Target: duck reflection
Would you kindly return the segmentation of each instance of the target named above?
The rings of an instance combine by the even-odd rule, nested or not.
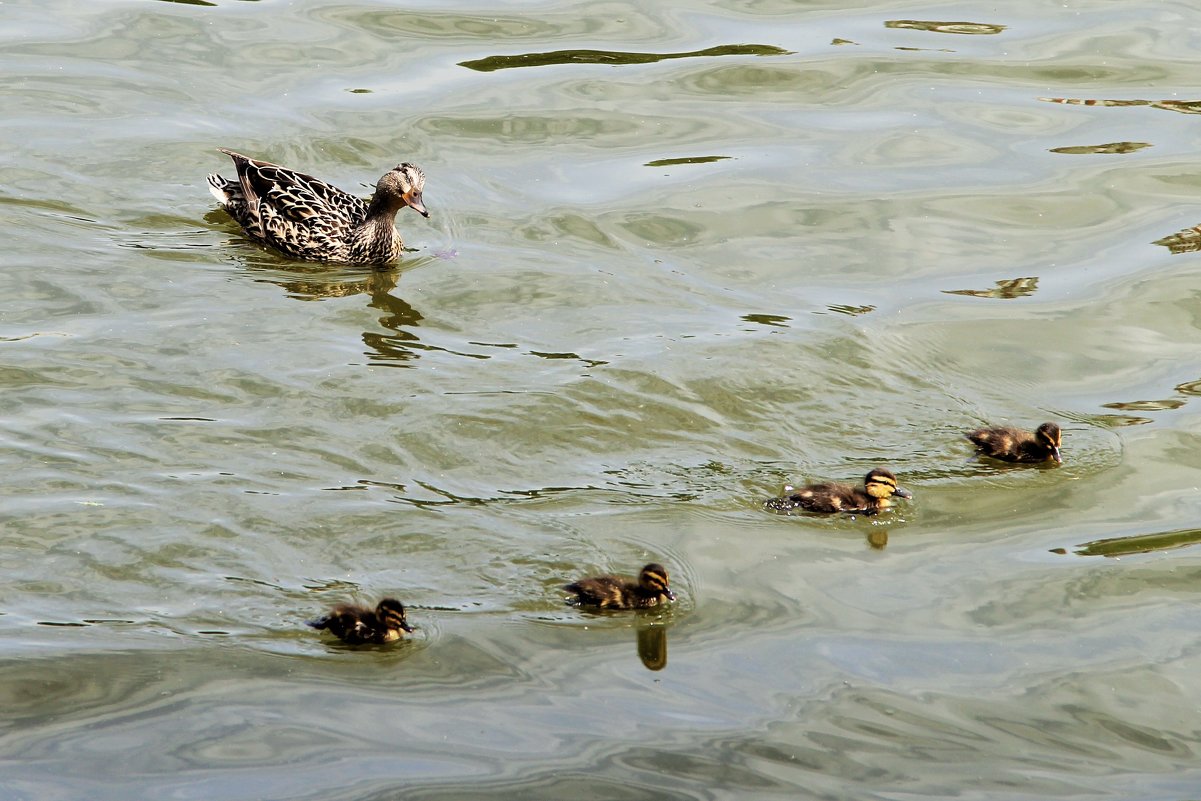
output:
[[[392,333],[386,333],[366,331],[362,334],[364,343],[370,350],[368,354],[375,359],[390,362],[406,362],[419,357],[415,349],[421,344],[418,336],[409,329],[416,328],[424,317],[407,302],[391,293],[396,284],[396,273],[389,273],[393,278],[390,286],[385,287],[381,284],[367,289],[371,296],[369,307],[383,311],[385,315],[379,318],[380,325]]]
[[[424,319],[423,315],[404,300],[392,293],[399,281],[400,273],[397,269],[378,269],[346,275],[331,272],[328,266],[315,267],[297,266],[288,270],[301,276],[294,278],[277,278],[281,267],[277,262],[268,266],[247,265],[250,269],[278,274],[258,279],[281,287],[289,297],[298,300],[320,300],[347,297],[362,294],[369,296],[368,307],[385,312],[378,320],[386,332],[364,331],[361,338],[368,349],[366,355],[371,359],[390,363],[407,362],[419,357],[419,351],[426,349],[414,331]]]

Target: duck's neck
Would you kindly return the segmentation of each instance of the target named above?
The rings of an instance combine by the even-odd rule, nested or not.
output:
[[[369,222],[375,220],[390,226],[394,224],[395,216],[404,205],[403,200],[396,196],[378,190],[373,196],[369,204],[364,221]]]
[[[350,239],[350,261],[382,263],[393,260],[398,256],[403,244],[401,238],[394,225],[396,210],[384,208],[382,212],[373,214],[369,209],[368,216],[352,231]],[[374,200],[370,208],[375,209]]]

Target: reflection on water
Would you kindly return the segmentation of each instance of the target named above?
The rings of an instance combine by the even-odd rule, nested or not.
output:
[[[1155,100],[1116,100],[1055,97],[1038,97],[1040,101],[1059,104],[1106,107],[1133,107],[1142,106],[1188,114],[1194,114],[1201,113],[1201,101]]]
[[[1201,529],[1185,529],[1173,531],[1100,539],[1080,544],[1073,551],[1076,555],[1087,556],[1119,557],[1135,554],[1171,550],[1188,547],[1201,543]],[[1065,548],[1053,549],[1055,553],[1066,553]]]
[[[571,64],[633,65],[654,63],[665,60],[739,55],[760,56],[789,55],[789,51],[770,45],[747,44],[743,45],[725,45],[694,51],[674,53],[649,53],[589,50],[565,50],[490,57],[458,63],[470,69],[485,72],[514,68]]]
[[[903,29],[911,29],[939,33],[965,35],[993,35],[1001,33],[1006,29],[1005,25],[981,23],[922,20],[887,20],[884,24],[886,28]]]
[[[1061,154],[1083,155],[1108,154],[1124,154],[1138,151],[1152,146],[1152,143],[1124,141],[1094,145],[1069,146],[1050,148],[1049,152]]]
[[[867,314],[875,311],[877,307],[873,305],[832,304],[827,307],[827,311],[848,316],[857,316]],[[814,312],[819,314],[822,312]]]
[[[289,272],[315,276],[311,278],[277,277],[281,266],[262,267],[250,266],[262,276],[258,280],[280,286],[291,299],[306,301],[326,300],[365,294],[369,296],[368,307],[386,312],[379,319],[379,324],[393,333],[366,331],[361,335],[369,350],[367,355],[374,363],[384,366],[406,366],[410,361],[419,358],[422,350],[444,350],[423,344],[415,331],[425,317],[405,300],[393,294],[400,277],[398,269],[377,269],[348,278],[341,271],[324,266],[289,264]],[[487,355],[472,353],[457,353],[468,358],[487,359]]]
[[[637,653],[644,666],[653,671],[663,670],[667,663],[667,636],[666,627],[660,623],[639,624],[636,629],[637,635]]]
[[[1191,101],[1045,103],[1034,94],[1176,96],[1194,86],[1195,40],[1176,3],[1074,3],[1071,15],[1025,0],[1005,5],[1005,25],[900,18],[942,13],[899,2],[415,4],[298,0],[282,3],[9,0],[0,33],[6,136],[0,442],[4,593],[0,617],[0,796],[101,801],[180,799],[610,799],[1189,798],[1198,784],[1197,509],[1201,264],[1146,245],[1147,225],[1196,195]],[[202,191],[215,145],[231,141],[290,163],[335,163],[364,175],[403,152],[442,175],[438,226],[418,226],[397,270],[297,266],[246,241]],[[766,515],[756,499],[794,472],[852,476],[878,463],[922,480],[921,502],[871,518]],[[689,601],[663,615],[568,616],[550,588],[588,565],[637,564],[651,556],[677,566]],[[1045,411],[1077,422],[1069,465],[1052,471],[970,461],[958,435],[980,420],[1043,420]],[[314,635],[302,622],[329,601],[379,597],[401,587],[422,635],[390,648],[349,650]],[[1052,558],[1049,547],[1071,545],[1122,560]]]
[[[1122,411],[1155,412],[1174,411],[1182,408],[1188,403],[1189,398],[1201,395],[1201,380],[1180,383],[1174,386],[1174,391],[1185,397],[1140,400],[1132,401],[1116,401],[1101,403],[1102,408],[1116,409]],[[1138,422],[1149,422],[1151,418],[1135,417]]]
[[[996,281],[994,288],[979,290],[941,290],[946,294],[1005,299],[1011,299],[1029,296],[1037,292],[1038,278],[1031,276]]]
[[[714,162],[731,159],[733,157],[725,156],[713,155],[715,156],[703,156],[672,158],[653,160],[645,163],[644,166],[653,167],[658,167],[691,164],[701,164]]]
[[[1171,253],[1177,254],[1201,251],[1201,225],[1186,229],[1173,234],[1168,235],[1156,240],[1152,244],[1167,247]]]
[[[1185,404],[1185,400],[1175,399],[1164,399],[1160,400],[1145,400],[1122,402],[1112,402],[1101,404],[1102,407],[1127,411],[1163,411],[1177,409]]]

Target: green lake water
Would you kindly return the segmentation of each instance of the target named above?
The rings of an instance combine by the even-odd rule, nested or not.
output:
[[[0,275],[0,801],[225,801],[863,799],[1190,799],[1201,786],[1201,409],[1201,191],[1201,8],[1186,2],[939,3],[754,0],[451,2],[9,0],[0,4]],[[249,242],[206,192],[206,173],[234,174],[219,146],[290,166],[362,194],[400,160],[423,167],[429,221],[407,210],[397,219],[410,251],[393,271],[294,263]],[[883,464],[916,496],[877,518],[774,516],[760,504],[786,483],[858,479]],[[595,572],[632,573],[649,560],[666,564],[680,600],[662,613],[587,615],[564,606],[561,584]],[[419,632],[396,646],[350,649],[303,625],[332,604],[399,596]],[[985,424],[1035,425],[1047,419],[1064,427],[1062,467],[1013,467],[977,461],[962,433]]]

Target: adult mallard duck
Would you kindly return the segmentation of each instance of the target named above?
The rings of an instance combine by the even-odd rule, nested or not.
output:
[[[799,488],[785,485],[783,495],[765,502],[765,507],[773,511],[786,512],[795,509],[826,514],[841,512],[873,515],[890,506],[892,497],[911,498],[913,494],[899,487],[893,473],[883,468],[876,468],[867,473],[862,490],[849,484],[833,483],[814,484]]]
[[[596,607],[602,609],[631,609],[646,608],[658,605],[661,599],[675,601],[675,595],[669,588],[669,578],[666,569],[661,564],[651,563],[643,567],[636,581],[617,576],[607,575],[585,578],[563,587],[577,597],[568,601],[574,605]]]
[[[307,623],[314,628],[327,630],[348,644],[387,643],[400,639],[403,633],[410,633],[415,630],[408,623],[404,606],[395,598],[383,598],[374,609],[349,604],[336,606],[327,615]]]
[[[427,218],[429,214],[421,201],[425,175],[417,166],[409,163],[400,164],[380,178],[370,203],[311,176],[220,148],[233,159],[238,175],[237,181],[230,181],[215,173],[207,177],[210,191],[249,237],[296,259],[361,264],[384,264],[397,258],[404,244],[393,223],[397,212],[407,205]]]
[[[1063,463],[1060,451],[1062,435],[1059,426],[1052,422],[1046,422],[1038,427],[1035,432],[1009,427],[982,428],[966,434],[967,438],[976,445],[982,454],[999,460],[1028,463],[1039,463],[1051,460],[1057,463]]]

